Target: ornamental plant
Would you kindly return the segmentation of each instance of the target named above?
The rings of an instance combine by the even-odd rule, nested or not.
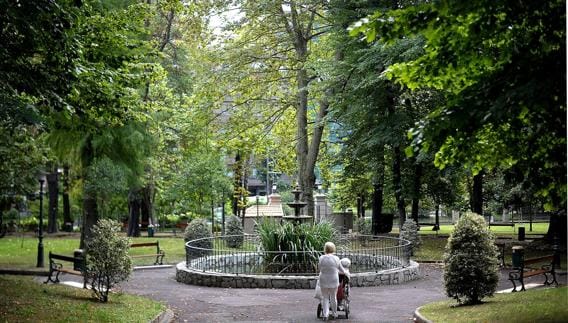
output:
[[[188,256],[199,257],[205,255],[211,250],[213,246],[212,239],[204,239],[212,236],[208,223],[204,219],[200,218],[196,218],[189,223],[185,230],[184,235],[184,239],[186,243],[193,240],[198,240],[193,242],[192,243],[192,249],[187,249]]]
[[[319,258],[323,251],[324,246],[326,241],[337,241],[339,236],[337,231],[331,223],[325,221],[315,224],[304,224],[294,225],[293,223],[286,221],[281,224],[270,220],[263,220],[257,227],[257,232],[259,236],[262,250],[266,251],[264,262],[269,272],[285,270],[287,272],[316,272]]]
[[[128,255],[130,240],[124,237],[119,234],[121,226],[119,222],[108,219],[100,219],[96,225],[92,228],[90,239],[86,241],[87,257],[87,271],[92,289],[96,298],[102,302],[107,302],[109,291],[117,284],[127,279],[131,273],[132,267],[131,259]]]
[[[461,304],[479,304],[484,297],[492,296],[497,288],[498,280],[498,252],[494,242],[495,238],[489,229],[483,217],[473,213],[468,213],[460,218],[449,238],[445,250],[444,258],[445,270],[443,275],[446,294],[455,299]]]
[[[416,222],[412,219],[407,219],[404,223],[401,229],[400,234],[400,238],[407,240],[411,242],[410,249],[410,255],[413,256],[415,251],[418,250],[422,242],[419,233],[419,228]]]
[[[241,221],[238,217],[232,215],[227,218],[226,224],[226,235],[229,236],[225,238],[228,247],[235,248],[240,248],[243,244],[243,238],[244,238],[243,234],[244,232]]]

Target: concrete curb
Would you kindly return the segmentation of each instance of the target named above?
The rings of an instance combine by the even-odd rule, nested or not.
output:
[[[171,309],[167,308],[166,309],[166,310],[162,312],[155,318],[150,322],[153,323],[168,323],[173,322],[174,318],[174,313]]]
[[[418,307],[414,312],[413,316],[413,320],[414,322],[423,323],[431,323],[433,322],[429,320],[423,316],[420,312],[421,307]]]

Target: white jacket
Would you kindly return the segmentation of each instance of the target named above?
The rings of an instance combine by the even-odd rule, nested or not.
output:
[[[325,254],[319,257],[319,268],[320,272],[319,277],[320,288],[337,288],[339,285],[339,279],[338,275],[345,272],[342,266],[338,257],[333,254]]]

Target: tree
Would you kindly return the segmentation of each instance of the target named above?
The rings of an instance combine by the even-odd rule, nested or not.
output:
[[[311,68],[311,53],[317,45],[315,41],[328,29],[325,21],[321,19],[326,5],[320,1],[275,1],[271,2],[239,1],[238,8],[243,16],[241,23],[234,25],[232,37],[223,48],[233,55],[219,71],[231,70],[223,99],[229,99],[234,107],[242,107],[249,117],[252,111],[260,117],[253,120],[256,125],[260,119],[275,125],[288,107],[294,110],[296,119],[295,134],[292,140],[295,144],[296,164],[298,183],[302,191],[302,198],[308,202],[308,213],[313,215],[313,186],[315,182],[314,170],[318,155],[328,106],[324,89],[316,89],[317,84],[324,76],[317,73],[316,69]],[[232,109],[230,114],[237,114],[238,109]],[[274,126],[269,126],[264,130],[270,130]],[[278,146],[271,151],[278,150]]]
[[[412,89],[435,88],[444,92],[446,103],[439,106],[417,123],[411,132],[415,152],[432,150],[436,153],[435,163],[439,167],[460,163],[474,175],[499,166],[517,171],[522,177],[523,186],[534,190],[536,197],[545,200],[547,209],[566,209],[566,181],[566,158],[566,71],[565,1],[532,2],[528,3],[513,0],[496,3],[488,0],[469,2],[445,1],[428,2],[389,12],[377,12],[371,16],[368,23],[354,25],[353,34],[363,32],[369,40],[379,39],[386,42],[418,35],[425,37],[426,43],[424,54],[413,60],[393,65],[387,72],[390,77]]]
[[[153,77],[153,65],[146,62],[155,54],[147,41],[140,38],[146,32],[145,19],[149,13],[145,5],[131,5],[124,9],[106,10],[83,4],[80,17],[75,26],[74,33],[82,54],[75,66],[75,80],[67,100],[71,109],[50,114],[49,122],[50,132],[49,141],[62,160],[75,160],[82,178],[87,178],[87,171],[96,159],[106,157],[114,163],[123,167],[134,182],[138,179],[142,170],[144,151],[141,147],[146,147],[147,136],[140,124],[143,119],[142,108],[142,99],[138,92],[142,87],[144,79]],[[88,240],[91,229],[97,222],[99,215],[96,196],[85,191],[83,195],[83,226],[81,244]]]

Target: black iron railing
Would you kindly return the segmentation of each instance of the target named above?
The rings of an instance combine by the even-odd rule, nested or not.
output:
[[[185,243],[186,255],[186,266],[193,270],[233,274],[256,275],[316,275],[319,256],[324,253],[320,251],[264,251],[257,235],[246,235],[219,236],[193,240]],[[374,272],[405,267],[409,264],[410,251],[410,242],[406,240],[392,237],[380,236],[352,235],[341,235],[335,243],[337,248],[336,255],[340,258],[348,257],[351,261],[350,273]]]

